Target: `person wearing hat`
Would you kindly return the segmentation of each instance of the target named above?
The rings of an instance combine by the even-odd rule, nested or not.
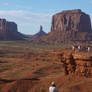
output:
[[[49,88],[49,92],[58,92],[55,82],[51,82],[51,86]]]

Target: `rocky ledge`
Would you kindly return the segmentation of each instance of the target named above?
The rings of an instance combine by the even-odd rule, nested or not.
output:
[[[67,53],[69,54],[65,54],[61,56],[61,62],[62,62],[65,75],[73,75],[71,74],[78,76],[92,77],[92,55],[91,55],[87,53],[86,54],[84,53],[77,53],[71,54],[73,53]]]

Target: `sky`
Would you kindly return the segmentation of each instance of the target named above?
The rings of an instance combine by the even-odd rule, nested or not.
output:
[[[18,27],[18,31],[25,34],[34,34],[38,32],[41,24],[43,26],[43,30],[48,33],[49,32],[50,32],[51,27],[52,15],[53,15],[64,10],[80,9],[84,12],[90,15],[91,21],[92,19],[92,0],[0,0],[0,18],[4,18],[8,21],[13,21],[17,23]]]

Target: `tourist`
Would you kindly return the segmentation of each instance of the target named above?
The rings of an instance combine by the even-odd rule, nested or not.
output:
[[[79,44],[78,49],[79,53],[81,48]]]
[[[55,82],[51,82],[51,86],[49,88],[49,92],[58,92],[58,90],[57,90]]]
[[[75,47],[73,45],[72,47],[72,51],[74,52],[75,51]]]
[[[88,53],[90,51],[90,47],[88,47],[87,49]]]

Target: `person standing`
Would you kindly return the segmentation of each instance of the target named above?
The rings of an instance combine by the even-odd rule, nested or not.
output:
[[[78,49],[79,53],[81,48],[79,44]]]
[[[90,52],[90,47],[87,48],[88,52]]]
[[[75,47],[73,45],[72,47],[72,51],[74,52],[75,51]]]
[[[51,86],[49,88],[49,92],[58,92],[55,82],[51,82]]]

